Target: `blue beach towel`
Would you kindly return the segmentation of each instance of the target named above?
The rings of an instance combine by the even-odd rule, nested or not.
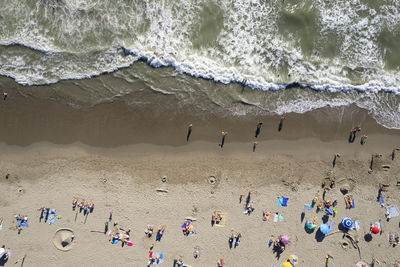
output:
[[[279,197],[277,203],[278,207],[285,207],[287,206],[288,198],[284,197]]]
[[[352,204],[350,208],[350,209],[355,208],[355,204],[354,199],[352,200]]]
[[[48,220],[47,219],[48,224],[51,224],[57,221],[58,219],[57,215],[55,210],[50,210]]]
[[[305,206],[305,210],[308,211],[312,211],[313,209],[313,208],[312,204],[306,204]]]
[[[379,196],[378,200],[379,204],[383,206],[384,204],[384,200],[383,196]]]
[[[28,221],[26,220],[27,221],[23,220],[17,219],[17,226],[20,227],[28,227]]]

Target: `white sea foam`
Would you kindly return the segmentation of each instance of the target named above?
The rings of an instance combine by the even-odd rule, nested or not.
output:
[[[206,42],[199,46],[194,45],[193,39],[203,38],[198,34],[203,22],[202,9],[211,3],[207,0],[192,1],[186,0],[170,1],[166,0],[134,1],[130,3],[123,1],[67,0],[56,3],[54,10],[49,3],[54,1],[4,0],[0,3],[0,45],[7,46],[17,43],[41,52],[18,51],[3,47],[0,56],[0,74],[12,77],[18,82],[26,85],[53,83],[63,79],[82,79],[128,66],[140,58],[153,67],[172,66],[179,72],[223,83],[242,82],[255,89],[266,90],[282,90],[292,83],[322,91],[334,92],[355,90],[377,92],[382,90],[400,94],[400,68],[390,69],[386,68],[386,54],[377,40],[383,30],[398,31],[400,23],[400,2],[384,0],[373,8],[362,0],[317,0],[294,3],[277,1],[247,0],[230,1],[226,0],[212,2],[213,9],[220,9],[224,19],[206,27],[215,27],[221,22],[221,27],[211,41]],[[308,55],[303,53],[299,37],[294,31],[282,34],[279,24],[283,11],[290,15],[296,15],[299,11],[316,13],[319,32],[315,45],[316,54]],[[328,105],[337,106],[350,104],[346,101],[336,102],[296,99],[277,108],[275,112],[303,112]],[[318,53],[319,47],[330,41],[330,37],[336,39],[336,57],[324,57]],[[116,49],[121,46],[129,50],[133,55],[124,56]],[[382,111],[375,109],[376,114]]]

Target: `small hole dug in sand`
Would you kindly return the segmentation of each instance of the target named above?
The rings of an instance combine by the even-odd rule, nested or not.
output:
[[[216,179],[215,176],[210,176],[208,180],[208,183],[212,185],[214,185],[216,183]]]
[[[67,228],[64,228],[57,230],[52,240],[54,245],[58,250],[64,251],[68,251],[73,248],[72,247],[74,239],[74,234],[72,229]]]

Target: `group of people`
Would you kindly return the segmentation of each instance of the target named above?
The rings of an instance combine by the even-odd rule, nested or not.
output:
[[[87,202],[86,202],[83,200],[79,201],[79,199],[75,199],[75,197],[72,201],[72,210],[75,211],[78,206],[80,214],[83,210],[83,214],[86,215],[89,213],[92,213],[94,209],[94,205],[93,201]]]
[[[222,219],[222,215],[221,212],[214,212],[216,213],[212,215],[211,221],[211,225],[214,226],[214,224],[220,224],[223,218]]]
[[[156,241],[161,241],[162,238],[165,232],[166,227],[163,225],[161,226],[159,226],[157,230]],[[149,238],[151,238],[152,237],[154,228],[149,223],[146,227],[145,231],[145,235]]]
[[[126,243],[128,246],[132,246],[132,244],[130,241],[130,234],[131,230],[130,229],[126,230],[123,229],[118,226],[118,223],[115,222],[114,224],[114,228],[113,230],[109,230],[107,234],[109,237],[109,241],[113,244],[115,244],[119,242],[119,240],[122,244],[123,247]]]
[[[192,224],[189,220],[185,220],[184,224],[182,226],[182,230],[184,235],[187,236],[190,234],[194,234],[195,232],[194,233],[194,228]]]
[[[229,238],[229,247],[232,248],[232,247],[235,248],[238,246],[239,246],[241,235],[241,233],[233,234],[233,232]]]
[[[23,227],[28,227],[28,216],[26,215],[15,215],[15,217],[17,224],[16,229],[17,227],[18,233],[19,235],[23,229]]]
[[[41,212],[39,220],[40,223],[44,217],[45,221],[45,223],[48,221],[51,209],[47,207],[41,207],[37,210]]]
[[[6,249],[4,244],[0,249],[0,261],[2,261],[7,262],[11,257],[11,249],[9,248]]]
[[[220,143],[218,144],[222,149],[224,146],[226,137],[228,134],[228,132],[226,131],[221,131],[222,138]],[[187,131],[186,140],[188,143],[193,130],[193,124],[189,124]],[[258,137],[261,132],[261,128],[263,124],[262,122],[259,122],[256,127],[255,136],[255,138],[259,138]],[[283,115],[280,119],[280,121],[278,127],[278,128],[279,133],[282,129],[285,118]],[[259,144],[255,141],[254,140],[253,147],[253,152],[255,152],[257,144]]]

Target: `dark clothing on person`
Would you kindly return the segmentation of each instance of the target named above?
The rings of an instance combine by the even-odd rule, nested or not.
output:
[[[257,138],[260,133],[261,129],[261,127],[263,123],[258,123],[255,134],[255,138]]]

